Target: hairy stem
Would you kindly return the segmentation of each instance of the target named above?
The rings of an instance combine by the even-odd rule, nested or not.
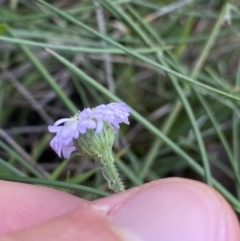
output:
[[[105,179],[107,180],[109,189],[113,190],[115,192],[121,192],[125,190],[123,183],[120,178],[119,174],[116,167],[114,163],[114,159],[112,153],[107,155],[106,155],[99,158],[98,160],[101,165],[101,167],[102,173]]]

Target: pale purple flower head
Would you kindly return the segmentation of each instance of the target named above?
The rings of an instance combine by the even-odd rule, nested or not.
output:
[[[130,108],[124,103],[111,103],[106,105],[102,104],[93,109],[87,108],[80,112],[79,112],[74,116],[70,118],[64,118],[59,120],[55,122],[53,126],[48,127],[49,132],[56,133],[56,136],[51,140],[50,145],[60,157],[62,156],[66,158],[69,158],[72,152],[76,150],[73,140],[79,138],[80,135],[86,133],[88,129],[94,129],[96,134],[100,133],[104,127],[104,122],[108,122],[115,132],[119,128],[119,123],[124,123],[129,124],[128,117],[130,112]]]

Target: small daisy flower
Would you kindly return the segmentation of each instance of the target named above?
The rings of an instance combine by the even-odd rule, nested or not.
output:
[[[77,150],[82,154],[89,156],[93,155],[93,157],[101,155],[100,156],[104,154],[104,148],[105,144],[108,148],[111,144],[111,148],[114,140],[114,134],[119,127],[121,123],[129,124],[128,117],[130,112],[130,108],[124,103],[112,103],[105,105],[100,105],[93,109],[87,108],[70,118],[64,118],[59,120],[55,122],[53,126],[48,127],[49,132],[56,133],[56,136],[51,140],[50,144],[59,157],[64,156],[62,157],[69,158],[71,153]]]

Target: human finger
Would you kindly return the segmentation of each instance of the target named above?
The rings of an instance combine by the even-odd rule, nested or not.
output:
[[[0,181],[0,213],[1,217],[0,226],[0,234],[14,231],[23,228],[29,227],[40,223],[71,210],[84,204],[89,201],[81,199],[60,191],[53,189],[44,187],[25,184],[11,182],[5,181]]]
[[[87,240],[85,239],[102,241],[129,240],[155,241],[156,240],[168,241],[173,240],[177,241],[186,240],[198,241],[202,240],[209,241],[217,240],[226,241],[237,241],[240,237],[239,225],[235,215],[231,208],[220,194],[211,188],[201,183],[184,179],[171,178],[151,183],[113,196],[89,203],[54,219],[36,226],[30,229],[21,230],[17,232],[10,234],[10,238],[19,238],[16,240],[41,240],[49,234],[52,240]],[[38,239],[35,234],[39,234]]]

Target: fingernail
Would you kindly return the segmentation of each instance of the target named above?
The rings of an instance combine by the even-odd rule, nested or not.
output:
[[[133,196],[128,199],[123,203],[112,211],[110,215],[114,224],[121,228],[125,234],[131,234],[131,240],[146,241],[184,241],[189,240],[200,241],[226,240],[226,217],[223,205],[213,190],[204,185],[197,182],[189,181],[180,181],[183,179],[167,179],[156,185],[149,185],[149,187],[134,193]]]

